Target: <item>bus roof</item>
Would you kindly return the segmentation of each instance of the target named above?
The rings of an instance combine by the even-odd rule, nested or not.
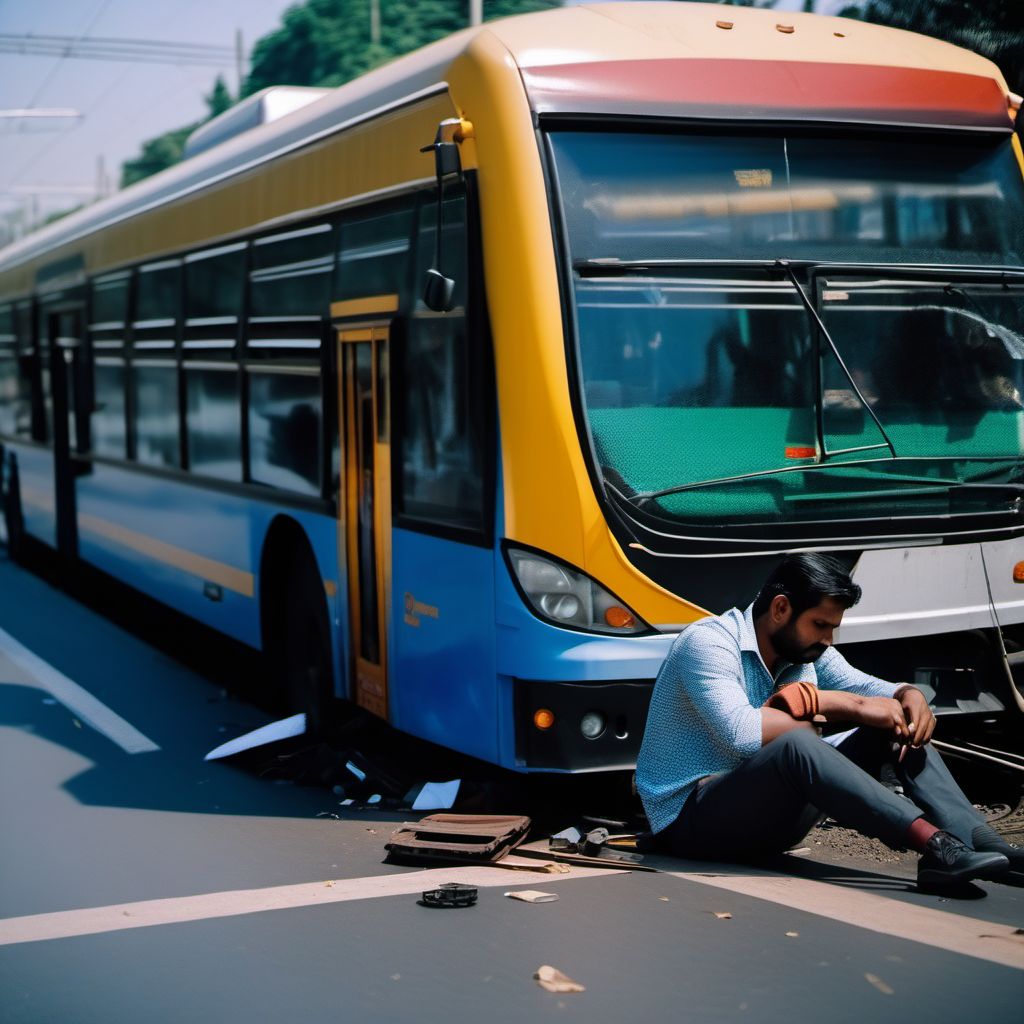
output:
[[[500,20],[458,33],[364,75],[290,115],[244,133],[18,241],[0,252],[0,271],[17,266],[114,223],[233,176],[286,151],[293,150],[379,112],[444,90],[447,70],[480,32],[494,35],[519,66],[531,105],[540,114],[607,114],[800,119],[942,124],[962,127],[1011,128],[1006,84],[995,64],[974,53],[928,37],[848,19],[701,3],[649,2],[567,7]]]

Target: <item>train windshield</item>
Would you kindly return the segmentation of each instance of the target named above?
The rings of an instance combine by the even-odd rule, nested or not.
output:
[[[695,522],[754,523],[1005,511],[1021,499],[1024,465],[1024,185],[1010,141],[898,135],[883,138],[735,137],[564,132],[550,135],[572,265],[581,396],[597,461],[609,491],[655,515]]]

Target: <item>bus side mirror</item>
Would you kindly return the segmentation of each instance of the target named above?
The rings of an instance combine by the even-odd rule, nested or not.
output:
[[[455,284],[454,280],[444,275],[442,271],[442,248],[444,185],[446,179],[463,173],[458,143],[471,135],[472,125],[460,119],[448,119],[440,123],[433,143],[422,148],[421,153],[433,150],[435,159],[435,175],[437,183],[437,201],[435,227],[435,243],[434,266],[427,270],[424,285],[423,299],[426,306],[434,312],[446,312],[451,310]]]

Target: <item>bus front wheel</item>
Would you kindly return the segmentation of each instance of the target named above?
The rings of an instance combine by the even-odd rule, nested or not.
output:
[[[290,714],[305,712],[308,735],[323,736],[329,731],[333,703],[333,677],[328,613],[322,582],[312,552],[300,550],[294,553],[288,567],[281,624],[284,694]]]

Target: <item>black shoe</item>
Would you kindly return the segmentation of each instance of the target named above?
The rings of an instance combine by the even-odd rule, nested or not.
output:
[[[1000,877],[1000,881],[1005,881],[1024,886],[1024,848],[1011,844],[1000,835],[995,829],[988,825],[975,828],[973,836],[975,850],[1001,854],[1007,858],[1009,866],[1005,873]]]
[[[1009,859],[1001,853],[974,851],[950,833],[938,830],[927,843],[926,849],[918,864],[918,885],[923,888],[934,888],[955,885],[972,879],[999,877],[1009,869]]]

